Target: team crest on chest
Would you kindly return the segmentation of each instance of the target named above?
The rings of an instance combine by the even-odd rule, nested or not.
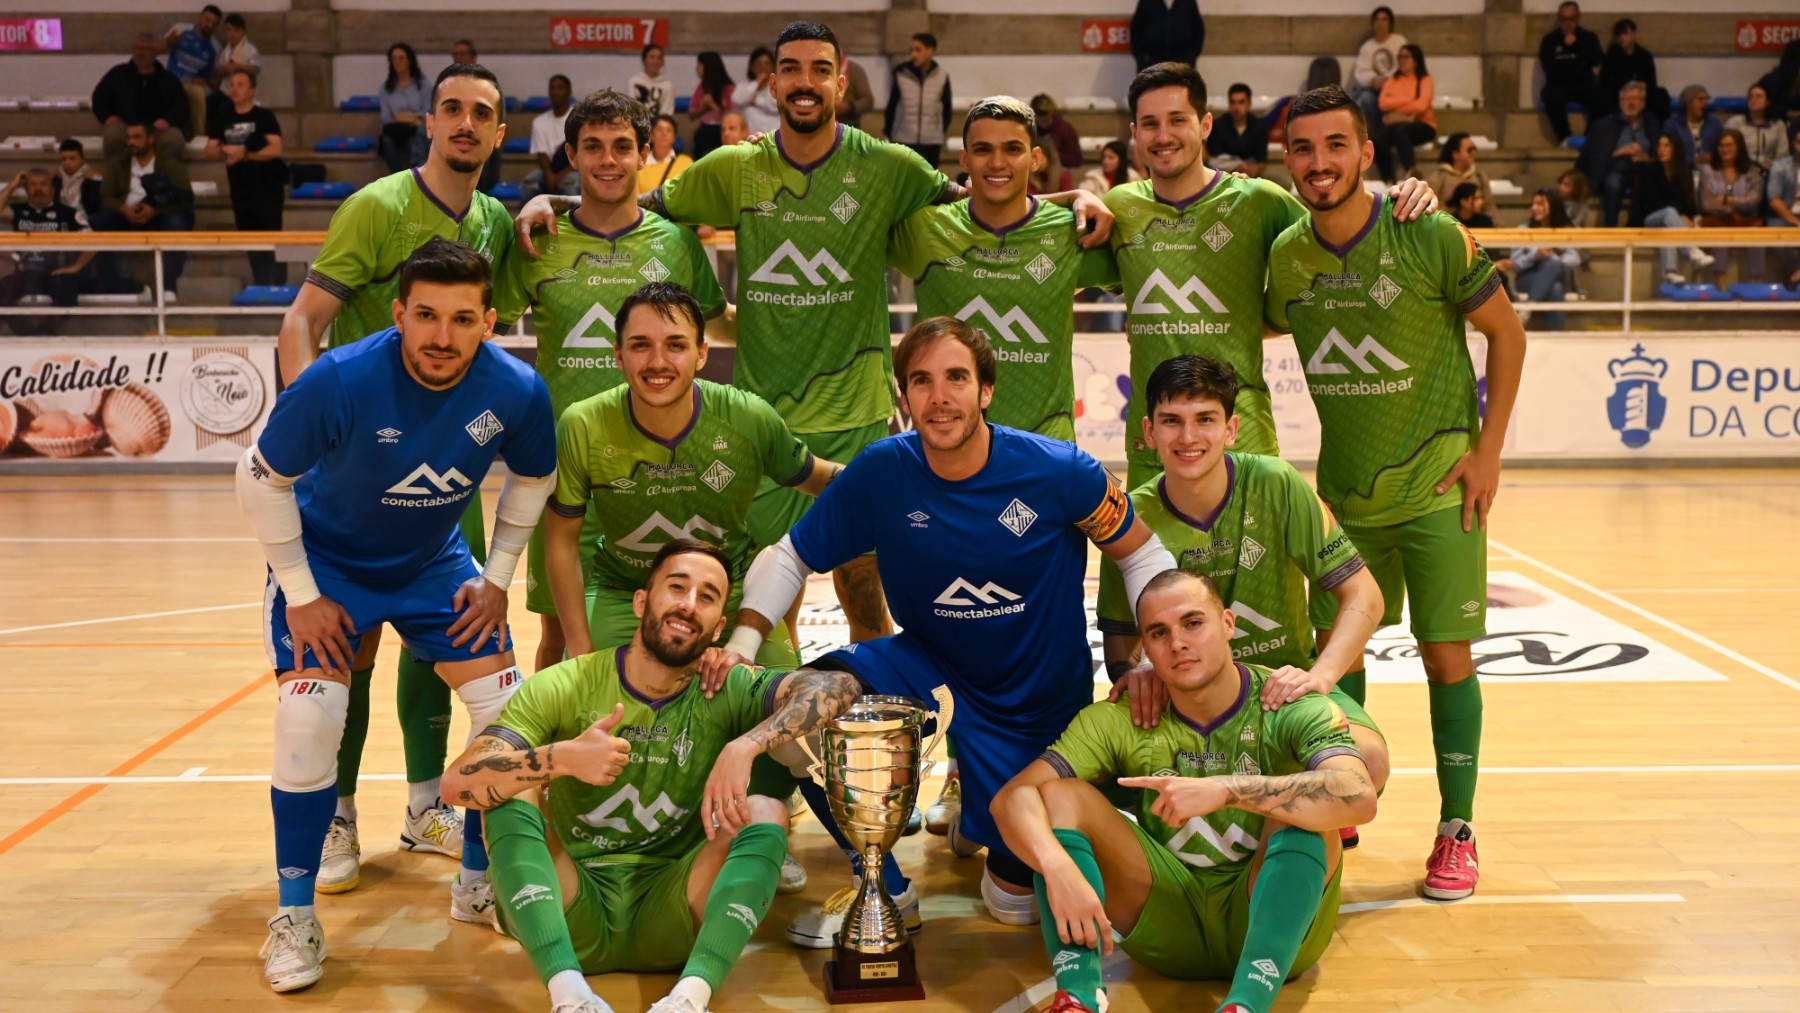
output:
[[[860,208],[860,204],[846,192],[830,205],[830,209],[842,224],[847,224]]]
[[[1022,536],[1032,525],[1039,515],[1020,500],[1015,497],[997,518],[1000,522],[1017,536]]]
[[[491,410],[487,410],[466,425],[465,429],[478,445],[485,446],[495,436],[502,432],[504,427]]]
[[[1040,252],[1038,256],[1024,267],[1029,272],[1040,285],[1055,269],[1055,263],[1044,253]]]
[[[645,279],[651,282],[659,282],[664,280],[671,274],[664,264],[658,259],[653,257],[639,272]]]
[[[1234,234],[1221,222],[1215,224],[1203,234],[1202,238],[1212,250],[1216,253],[1233,238]]]
[[[1380,304],[1383,309],[1387,308],[1402,291],[1399,286],[1383,273],[1370,291],[1370,295]]]

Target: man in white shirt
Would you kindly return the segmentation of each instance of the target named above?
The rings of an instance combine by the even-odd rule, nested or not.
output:
[[[1395,72],[1399,50],[1408,43],[1405,37],[1394,30],[1395,23],[1392,9],[1384,5],[1375,8],[1371,15],[1371,36],[1363,42],[1358,52],[1352,73],[1353,85],[1349,90],[1363,111],[1374,141],[1379,145],[1378,133],[1383,118],[1379,105],[1379,94],[1387,79]]]
[[[538,115],[532,125],[529,151],[539,166],[521,182],[521,195],[527,200],[541,192],[573,196],[579,193],[579,180],[565,153],[565,123],[571,109],[572,85],[569,78],[561,74],[550,76],[547,92],[552,108]]]
[[[675,110],[675,91],[673,85],[664,75],[665,53],[663,47],[654,43],[644,46],[641,57],[644,71],[632,77],[628,83],[628,94],[640,101],[655,115],[673,115]]]

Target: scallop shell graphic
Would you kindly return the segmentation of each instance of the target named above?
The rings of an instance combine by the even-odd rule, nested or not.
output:
[[[11,401],[0,400],[0,453],[4,452],[11,447],[18,435],[19,423],[19,416],[18,411]]]
[[[100,410],[105,394],[105,389],[93,388],[88,390],[37,394],[23,399],[23,405],[33,416],[59,411],[85,416],[93,416]],[[44,357],[31,367],[31,375],[39,375],[45,362],[59,363],[63,368],[57,372],[65,372],[78,367],[99,371],[100,365],[88,357],[74,353],[56,353]]]
[[[95,450],[104,439],[105,433],[90,417],[60,410],[52,410],[35,414],[30,427],[22,437],[27,446],[43,456],[55,458],[70,458],[82,456]]]
[[[170,416],[164,403],[156,393],[141,384],[130,384],[123,388],[114,388],[107,393],[100,415],[101,425],[113,448],[120,454],[130,457],[146,457],[156,455],[167,445],[171,432]]]

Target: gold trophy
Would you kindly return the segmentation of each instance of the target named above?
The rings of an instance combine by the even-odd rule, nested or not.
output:
[[[932,693],[939,706],[935,716],[918,700],[898,696],[864,695],[821,730],[821,757],[813,769],[822,773],[833,816],[845,836],[861,853],[863,872],[861,888],[848,909],[831,959],[824,968],[826,998],[833,1004],[924,999],[924,991],[918,977],[914,949],[897,903],[886,892],[881,871],[885,857],[900,837],[915,803],[927,760],[948,727],[953,712],[949,690],[941,686]],[[937,734],[921,749],[924,724],[936,716]]]

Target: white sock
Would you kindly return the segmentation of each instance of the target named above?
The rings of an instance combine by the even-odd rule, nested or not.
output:
[[[699,977],[693,976],[680,978],[669,994],[671,998],[686,996],[693,1000],[698,1009],[705,1010],[713,992],[712,987]]]
[[[946,773],[946,778],[958,776],[958,762],[956,758],[950,758],[945,761]]]
[[[299,905],[297,906],[279,906],[276,917],[287,915],[291,916],[295,922],[315,917],[315,905]]]
[[[441,778],[433,778],[426,781],[408,784],[408,806],[412,815],[417,816],[438,805],[441,800],[440,791]]]
[[[340,796],[337,801],[335,816],[353,824],[357,821],[357,808],[354,796]]]
[[[586,1002],[600,1002],[602,1006],[607,1006],[593,991],[580,970],[570,969],[558,972],[546,983],[553,1006]]]
[[[488,872],[484,870],[478,871],[465,868],[460,869],[457,882],[465,887],[488,880]]]

